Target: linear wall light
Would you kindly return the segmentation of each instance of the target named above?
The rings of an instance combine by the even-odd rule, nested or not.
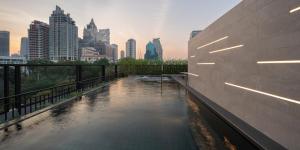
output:
[[[284,101],[291,102],[291,103],[300,104],[300,101],[292,99],[291,99],[284,97],[268,93],[260,91],[245,87],[237,85],[231,83],[225,82],[225,84],[230,86],[245,90],[256,93],[268,96],[275,98],[280,99]]]
[[[195,58],[197,56],[192,55],[194,56],[190,56],[191,58]]]
[[[257,64],[291,64],[300,63],[300,60],[286,60],[282,61],[258,61]]]
[[[298,7],[293,9],[289,11],[289,13],[293,13],[300,10],[300,6]]]
[[[215,63],[213,62],[210,62],[206,63],[197,63],[197,65],[215,65]]]
[[[197,48],[199,50],[200,49],[208,46],[221,41],[226,39],[230,36],[226,36],[210,43],[204,45]]]
[[[224,51],[235,49],[245,46],[243,45],[239,45],[235,46],[222,49],[209,52],[210,54]]]
[[[191,75],[196,77],[200,76],[199,75],[187,72],[180,72],[187,75]]]

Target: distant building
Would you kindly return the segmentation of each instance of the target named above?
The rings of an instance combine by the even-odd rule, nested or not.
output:
[[[155,45],[151,42],[149,42],[146,46],[146,53],[145,51],[144,59],[151,60],[159,59],[159,57],[157,53],[157,51]]]
[[[111,45],[112,55],[112,61],[115,62],[118,60],[118,45],[114,44]]]
[[[27,62],[25,57],[16,57],[10,56],[12,57],[8,56],[0,56],[0,64],[26,64]]]
[[[120,53],[121,57],[121,59],[125,58],[125,53],[123,49]]]
[[[156,49],[156,51],[158,55],[158,59],[163,60],[163,51],[162,46],[160,40],[160,38],[155,38],[154,40],[153,38],[153,43]]]
[[[27,60],[29,56],[29,38],[25,37],[22,37],[21,40],[21,44],[20,49],[21,47],[20,52],[21,56],[26,58]]]
[[[49,52],[50,60],[54,61],[65,60],[76,60],[79,58],[78,45],[78,28],[75,23],[75,22],[70,16],[70,14],[65,14],[63,10],[60,7],[56,6],[56,10],[54,10],[49,19],[50,24],[48,25],[50,26],[49,31]]]
[[[15,53],[11,54],[10,58],[11,57],[21,57],[19,53]]]
[[[110,45],[110,29],[99,29],[98,35],[97,38],[98,41],[101,41],[108,45]]]
[[[86,48],[82,48],[81,51],[81,55],[80,60],[83,61],[89,62],[92,63],[103,58],[105,58],[105,56],[104,55],[100,55],[99,52],[97,52],[95,48],[91,47],[84,47]]]
[[[42,59],[49,59],[49,25],[45,23],[38,21],[34,21],[30,24],[30,28],[28,30],[29,50],[28,57],[29,60]],[[25,51],[21,51],[21,53],[25,53]],[[24,43],[23,43],[25,47],[27,45]],[[26,38],[25,41],[23,41],[26,42]]]
[[[96,25],[95,24],[93,19],[91,19],[91,22],[87,25],[88,26],[84,28],[83,35],[83,39],[85,43],[93,43],[97,42],[98,30]]]
[[[201,30],[194,30],[196,31],[192,31],[190,35],[190,39],[191,39],[197,35],[201,32],[203,31]]]
[[[0,31],[0,56],[9,56],[10,54],[9,50],[10,40],[10,33],[7,31]]]
[[[136,40],[132,39],[129,39],[126,43],[126,57],[132,58],[136,59]]]

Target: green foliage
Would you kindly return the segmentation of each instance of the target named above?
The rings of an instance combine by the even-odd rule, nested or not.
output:
[[[186,60],[178,60],[180,59],[176,60],[177,59],[163,61],[161,60],[152,60],[136,59],[138,60],[131,58],[123,58],[125,59],[120,59],[118,63],[118,65],[162,65],[160,64],[169,65],[187,65],[188,61]]]
[[[54,64],[54,62],[48,60],[42,59],[38,59],[34,60],[30,60],[26,63],[29,65],[31,65],[40,64],[38,65],[43,64]]]
[[[108,59],[104,58],[101,59],[96,61],[92,64],[101,65],[105,65],[106,66],[110,64]]]

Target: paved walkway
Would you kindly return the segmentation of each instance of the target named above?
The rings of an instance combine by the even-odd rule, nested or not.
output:
[[[74,150],[78,149],[125,150],[195,150],[196,148],[189,129],[188,124],[187,107],[184,98],[185,92],[174,83],[163,83],[162,93],[160,83],[145,83],[140,81],[136,81],[133,76],[118,81],[100,91],[85,97],[81,100],[70,103],[28,120],[17,126],[11,127],[6,131],[0,131],[0,149],[31,149],[50,149],[67,149]]]

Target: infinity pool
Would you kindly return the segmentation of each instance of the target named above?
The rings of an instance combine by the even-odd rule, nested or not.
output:
[[[15,126],[10,127],[5,131],[1,131],[1,138],[0,149],[4,150],[15,149],[47,149],[51,150],[56,149],[66,149],[70,150],[83,149],[122,150],[193,150],[197,149],[190,130],[188,120],[188,107],[185,100],[186,94],[184,90],[176,83],[163,83],[162,87],[160,83],[154,82],[145,82],[136,80],[136,77],[128,77],[114,82],[107,86],[85,96],[80,100],[76,100],[64,105],[27,120]]]
[[[156,78],[148,78],[132,76],[115,81],[84,96],[79,100],[73,100],[34,117],[26,120],[5,130],[0,130],[0,150],[12,150],[16,149],[41,150],[80,150],[84,149],[93,150],[185,150],[208,149],[228,149],[232,150],[241,149],[256,149],[258,148],[236,131],[205,106],[196,98],[175,82],[171,82],[167,80],[161,84],[159,79],[156,83]]]

